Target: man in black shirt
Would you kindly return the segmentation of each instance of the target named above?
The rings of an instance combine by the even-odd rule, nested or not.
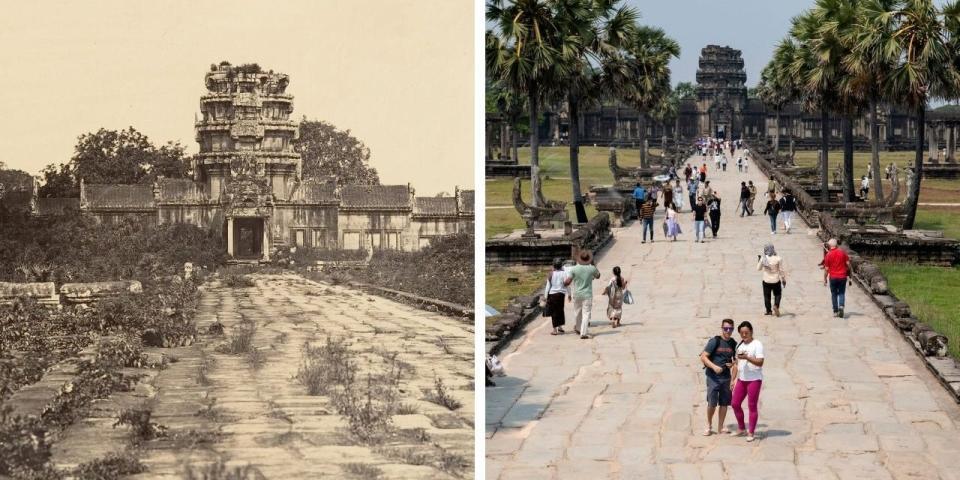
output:
[[[705,222],[704,222],[707,209],[703,197],[697,197],[697,203],[691,208],[694,214],[695,226],[695,242],[703,243],[705,235]]]
[[[736,341],[732,339],[734,324],[732,319],[722,319],[721,334],[709,340],[700,356],[701,361],[705,367],[708,406],[707,413],[708,424],[704,432],[705,437],[713,434],[712,425],[713,415],[719,405],[718,428],[719,433],[726,433],[724,422],[727,409],[731,402],[731,369],[737,346]]]
[[[742,217],[748,213],[750,209],[750,203],[751,193],[745,182],[741,182],[740,203],[740,216]]]
[[[785,190],[783,196],[780,200],[781,212],[782,219],[785,227],[786,233],[790,233],[793,213],[796,209],[796,199],[790,190]]]

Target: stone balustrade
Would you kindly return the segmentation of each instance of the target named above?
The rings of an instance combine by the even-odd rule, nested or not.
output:
[[[60,296],[65,304],[85,304],[98,301],[102,299],[130,294],[140,294],[143,290],[140,281],[129,280],[127,281],[118,281],[63,284],[60,289]]]
[[[58,305],[60,300],[53,282],[14,283],[0,282],[0,305],[8,305],[13,303],[20,298],[27,298],[34,299],[41,304],[50,305]]]

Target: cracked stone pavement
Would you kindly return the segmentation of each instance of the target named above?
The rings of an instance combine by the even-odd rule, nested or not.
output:
[[[657,212],[655,243],[640,244],[641,224],[615,229],[615,241],[597,259],[603,277],[596,283],[591,340],[580,340],[576,335],[551,336],[549,319],[539,318],[501,354],[508,376],[498,378],[496,387],[486,389],[486,477],[490,479],[568,478],[721,479],[960,478],[960,444],[957,433],[960,410],[869,298],[856,285],[847,289],[847,318],[832,318],[829,294],[817,265],[822,254],[816,233],[796,218],[792,233],[772,235],[759,197],[755,216],[740,218],[735,212],[741,181],[753,180],[763,195],[767,182],[754,164],[748,173],[738,173],[732,161],[726,172],[716,172],[709,163],[708,179],[724,200],[719,238],[693,243],[693,219],[688,207],[680,214],[685,234],[675,243],[662,238],[662,207]],[[703,373],[698,357],[707,339],[719,332],[720,319],[750,320],[766,351],[757,441],[749,444],[741,438],[701,435],[706,423]],[[772,240],[789,273],[779,318],[764,317],[756,255]],[[598,294],[616,264],[622,268],[638,303],[624,306],[623,328],[611,329],[605,319],[606,298]],[[572,305],[567,303],[567,332],[572,331]],[[725,424],[736,427],[730,410]]]

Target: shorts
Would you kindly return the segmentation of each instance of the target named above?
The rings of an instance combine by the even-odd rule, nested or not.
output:
[[[732,395],[730,385],[731,379],[729,376],[721,377],[713,377],[706,374],[707,398],[708,406],[713,407],[720,406],[725,407],[731,405]]]

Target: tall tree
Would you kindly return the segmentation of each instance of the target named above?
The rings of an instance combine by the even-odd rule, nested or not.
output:
[[[485,58],[487,75],[516,92],[526,94],[529,111],[531,162],[531,182],[534,193],[532,203],[539,207],[539,194],[542,190],[539,175],[539,135],[537,122],[542,101],[553,92],[566,64],[558,59],[564,40],[555,22],[555,15],[548,0],[488,0],[486,6],[486,20],[494,27],[486,36]]]
[[[81,135],[75,147],[75,153],[69,162],[58,166],[48,165],[42,172],[46,181],[38,194],[42,196],[59,196],[74,197],[78,195],[80,178],[89,183],[135,184],[152,182],[158,177],[181,178],[190,176],[190,165],[183,146],[178,143],[170,142],[158,148],[146,136],[132,127],[120,131],[101,129],[96,132]]]
[[[646,141],[646,119],[649,112],[657,103],[661,97],[668,95],[670,90],[670,73],[669,61],[673,58],[678,58],[680,53],[679,44],[658,27],[641,26],[635,29],[627,47],[630,57],[630,64],[634,78],[630,91],[626,96],[639,113],[641,167],[649,167],[645,145]]]
[[[859,94],[862,101],[867,105],[871,150],[871,169],[873,173],[873,189],[876,200],[880,203],[884,202],[883,185],[880,175],[880,140],[878,114],[879,103],[888,90],[889,74],[896,64],[900,55],[900,48],[894,37],[896,23],[895,13],[903,0],[865,0],[857,4],[857,18],[854,27],[846,31],[846,41],[854,46],[844,62],[847,69],[850,73],[849,87],[852,94]]]
[[[904,222],[904,229],[912,229],[915,221],[923,169],[924,129],[927,104],[931,98],[949,98],[957,96],[959,81],[956,65],[956,52],[949,49],[952,42],[948,26],[956,25],[958,9],[956,2],[951,2],[940,11],[930,0],[910,0],[894,12],[896,25],[893,37],[901,51],[900,60],[890,73],[889,95],[896,98],[913,110],[916,118],[917,131],[912,183],[907,194],[907,216]]]
[[[370,149],[360,140],[353,136],[349,130],[340,130],[335,126],[324,121],[308,120],[305,116],[299,124],[300,139],[295,147],[302,157],[302,172],[304,177],[328,177],[335,178],[338,185],[379,185],[378,171],[369,165]]]

